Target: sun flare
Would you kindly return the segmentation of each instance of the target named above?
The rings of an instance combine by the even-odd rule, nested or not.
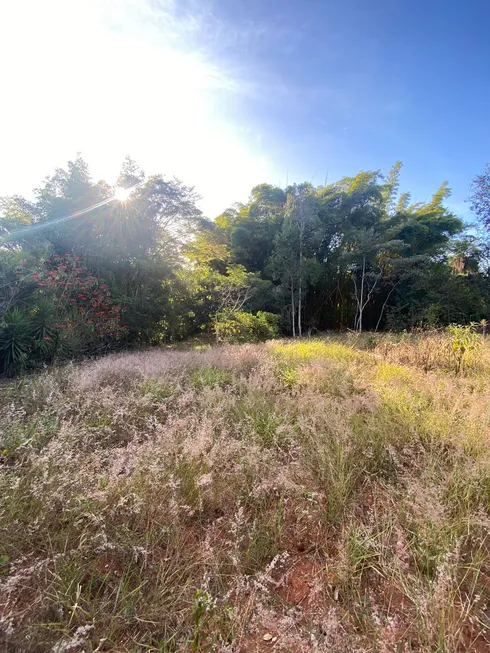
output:
[[[114,192],[114,199],[124,202],[128,199],[131,191],[131,189],[127,189],[122,187],[117,187]]]

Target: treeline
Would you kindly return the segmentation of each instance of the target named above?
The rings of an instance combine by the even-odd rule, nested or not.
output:
[[[489,266],[484,241],[474,233],[465,233],[464,223],[443,205],[450,192],[445,182],[427,203],[412,203],[409,192],[399,193],[400,162],[385,177],[379,172],[364,172],[318,188],[307,183],[280,188],[266,184],[253,188],[248,204],[236,204],[214,220],[206,219],[196,207],[196,193],[180,181],[157,176],[147,177],[129,156],[124,162],[116,186],[92,181],[86,164],[80,156],[65,169],[58,169],[34,191],[34,202],[15,196],[0,199],[0,370],[9,375],[29,365],[105,352],[114,348],[174,341],[205,332],[221,341],[260,340],[281,333],[295,336],[328,329],[380,330],[474,322],[487,319],[490,307]]]

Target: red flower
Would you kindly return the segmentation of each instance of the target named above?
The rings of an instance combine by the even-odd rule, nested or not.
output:
[[[52,341],[52,338],[48,337],[44,337],[43,340],[46,341]]]

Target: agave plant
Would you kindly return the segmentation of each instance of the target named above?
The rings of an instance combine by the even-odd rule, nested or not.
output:
[[[26,313],[16,306],[6,311],[0,323],[0,361],[7,376],[12,376],[14,372],[24,367],[27,361],[33,340],[32,326]]]
[[[50,300],[41,298],[37,302],[30,314],[30,320],[32,327],[32,333],[36,347],[39,350],[45,355],[50,351],[52,351],[56,343],[56,333],[54,311],[53,304]]]

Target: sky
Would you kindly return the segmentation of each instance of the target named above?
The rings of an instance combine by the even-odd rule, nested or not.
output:
[[[167,0],[4,0],[0,1],[0,60],[2,64],[2,100],[0,104],[0,194],[28,194],[45,176],[81,152],[88,163],[94,178],[114,183],[123,158],[129,153],[146,172],[178,177],[199,191],[203,211],[212,218],[236,201],[246,201],[252,186],[264,182],[281,185],[307,180],[316,185],[364,170],[388,170],[397,159],[402,161],[401,189],[412,191],[413,200],[426,200],[446,178],[454,192],[448,206],[460,216],[472,220],[466,201],[471,180],[490,160],[490,87],[488,83],[490,2],[484,0]]]

